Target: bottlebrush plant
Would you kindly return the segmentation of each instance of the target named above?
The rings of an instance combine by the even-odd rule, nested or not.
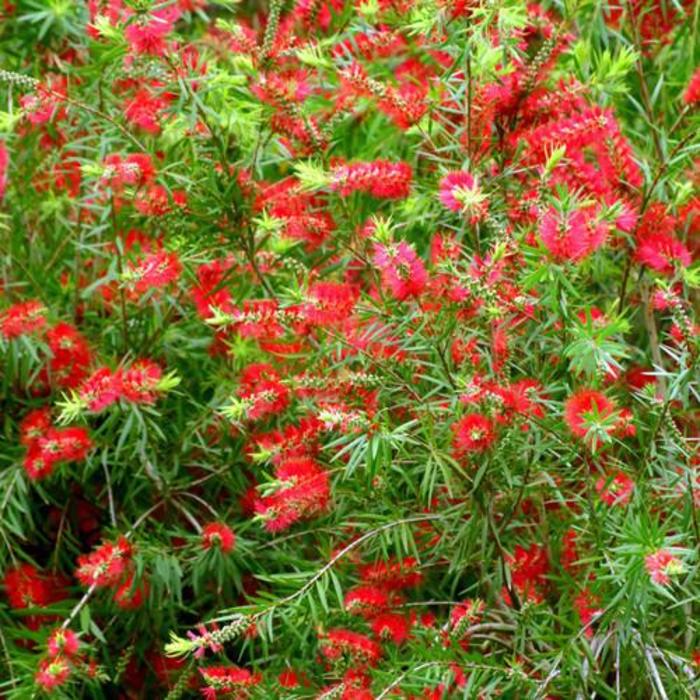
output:
[[[376,698],[688,698],[700,695],[700,376],[699,7],[688,0],[551,0],[312,0],[253,2],[190,0],[18,0],[0,3],[0,696],[7,698]]]

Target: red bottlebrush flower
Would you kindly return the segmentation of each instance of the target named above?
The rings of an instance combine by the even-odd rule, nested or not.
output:
[[[519,545],[515,547],[514,554],[508,557],[507,562],[511,570],[511,576],[514,587],[528,599],[537,601],[541,600],[540,590],[546,583],[546,575],[549,570],[549,561],[545,548],[532,542],[528,550]]]
[[[233,265],[232,261],[228,259],[220,259],[201,265],[197,270],[198,285],[192,291],[192,297],[198,313],[202,318],[206,319],[211,317],[215,308],[224,311],[231,311],[231,294],[224,284],[225,277],[230,277],[229,271]]]
[[[472,175],[465,171],[455,171],[449,173],[442,178],[440,184],[439,198],[443,205],[450,210],[463,213],[468,216],[471,223],[473,224],[484,219],[487,213],[488,207],[485,195]]]
[[[577,209],[567,215],[561,215],[555,208],[550,208],[543,217],[540,223],[540,238],[552,256],[554,260],[561,262],[578,262],[599,248],[604,244],[608,234],[608,229],[606,224],[597,220],[586,212]]]
[[[51,428],[44,437],[39,438],[36,444],[43,453],[53,455],[57,461],[76,461],[84,459],[92,446],[87,430],[79,427],[69,427],[67,428]]]
[[[625,381],[630,388],[639,391],[648,385],[655,385],[657,380],[652,367],[646,367],[636,366],[629,369],[624,376]]]
[[[686,105],[696,105],[700,100],[700,68],[697,68],[691,78],[683,95],[683,100]]]
[[[470,454],[484,452],[492,445],[495,439],[495,430],[493,422],[487,417],[481,414],[469,414],[452,425],[454,436],[452,444],[456,455],[459,459],[467,458]]]
[[[636,261],[666,275],[672,275],[677,267],[688,267],[692,261],[691,253],[685,245],[673,235],[662,232],[656,232],[638,238],[636,249],[634,254]]]
[[[414,557],[407,557],[402,560],[381,561],[361,566],[359,570],[361,579],[368,583],[381,586],[390,592],[417,586],[422,580],[422,574],[417,569],[418,563]]]
[[[208,700],[214,700],[220,691],[223,696],[245,697],[241,693],[259,684],[263,678],[257,673],[253,673],[247,669],[231,665],[229,666],[214,666],[198,669],[207,687],[202,692],[204,697]]]
[[[6,571],[3,581],[3,587],[8,598],[10,605],[13,609],[22,609],[30,607],[44,607],[57,599],[53,587],[53,583],[37,570],[34,566],[27,564],[22,564]]]
[[[362,663],[372,666],[378,661],[382,654],[381,645],[366,636],[346,629],[330,629],[321,641],[321,653],[329,660],[334,661],[341,658],[345,658],[357,663]]]
[[[219,549],[224,553],[229,553],[234,549],[235,543],[235,534],[229,527],[222,523],[213,522],[205,525],[202,531],[202,545],[205,550],[213,548]]]
[[[109,185],[113,190],[119,192],[126,186],[138,188],[153,181],[156,175],[156,170],[149,154],[141,153],[135,153],[124,157],[119,154],[111,154],[105,157],[104,162],[105,169],[102,176],[102,182]]]
[[[182,208],[186,207],[187,199],[186,194],[180,190],[173,191],[170,195],[164,186],[156,184],[151,184],[138,193],[134,201],[134,206],[139,212],[145,216],[154,217],[160,217],[169,213],[172,209],[172,205]]]
[[[47,341],[52,355],[49,364],[50,380],[59,387],[72,388],[78,386],[85,376],[91,360],[91,353],[86,340],[72,325],[60,322],[47,331]]]
[[[239,395],[248,404],[247,416],[248,420],[257,420],[266,416],[278,414],[285,410],[289,403],[290,393],[287,387],[282,383],[278,374],[270,364],[259,363],[248,366],[241,375],[241,386],[239,390]]]
[[[231,314],[236,320],[231,326],[231,330],[237,333],[242,337],[261,339],[274,339],[283,335],[284,330],[278,321],[281,314],[278,303],[274,300],[265,299],[259,300],[246,300],[243,304],[243,310],[234,309]]]
[[[166,36],[172,31],[172,23],[160,17],[156,16],[147,21],[136,21],[129,25],[124,31],[124,35],[129,45],[130,51],[136,54],[156,56],[163,56],[167,48]]]
[[[140,359],[133,363],[129,368],[122,371],[118,378],[118,389],[121,396],[131,402],[145,404],[152,404],[156,401],[158,394],[158,387],[162,377],[162,369],[155,363],[146,359]]]
[[[634,481],[628,476],[622,472],[618,472],[613,476],[603,476],[598,479],[596,483],[596,489],[599,494],[602,501],[608,505],[626,505],[629,501],[634,491],[635,485]]]
[[[46,435],[51,425],[51,417],[49,408],[46,407],[33,410],[26,415],[20,424],[20,442],[24,445],[28,447],[35,443],[38,439]]]
[[[132,573],[115,589],[113,599],[121,610],[136,610],[142,606],[149,594],[149,586],[147,581],[142,579],[136,586],[134,583],[134,575]]]
[[[146,292],[150,290],[164,287],[177,281],[182,271],[182,266],[176,253],[169,252],[161,250],[147,255],[130,265],[127,275],[130,283],[137,292]]]
[[[126,118],[129,122],[148,133],[156,135],[160,133],[161,129],[160,123],[162,114],[169,104],[168,100],[155,95],[145,88],[142,88],[137,91],[132,98],[125,103],[123,111]]]
[[[93,586],[102,587],[113,586],[119,583],[125,574],[132,554],[131,546],[124,537],[120,537],[116,543],[106,542],[90,553],[82,555],[78,558],[78,566],[75,573],[76,578],[85,586]]]
[[[35,481],[49,477],[53,472],[56,460],[50,453],[45,453],[36,445],[32,445],[27,452],[23,461],[23,466],[29,478]]]
[[[459,259],[461,252],[460,244],[456,240],[453,234],[441,233],[437,233],[431,238],[430,260],[433,265],[439,265],[442,261]]]
[[[20,302],[8,308],[0,317],[0,333],[8,340],[16,338],[22,335],[27,335],[42,330],[46,323],[45,313],[46,309],[40,301],[34,300],[24,302]]]
[[[0,202],[3,201],[6,191],[8,183],[9,157],[9,153],[4,141],[0,141]]]
[[[294,688],[300,686],[300,680],[298,675],[292,668],[287,670],[283,671],[279,674],[277,679],[280,686],[284,688]]]
[[[47,640],[48,655],[53,658],[63,655],[70,658],[74,656],[78,653],[80,646],[80,642],[78,637],[71,629],[65,629],[59,628],[53,631]]]
[[[397,127],[404,130],[419,122],[428,110],[428,104],[426,100],[427,89],[426,85],[419,85],[407,80],[400,83],[398,88],[387,86],[384,92],[384,97],[377,102],[377,108],[389,117]]]
[[[412,169],[407,163],[382,160],[367,162],[360,162],[336,165],[331,172],[331,179],[330,190],[338,192],[343,198],[355,192],[362,192],[378,198],[395,199],[400,199],[408,197],[412,178]]]
[[[410,621],[403,615],[390,612],[385,612],[379,614],[371,620],[371,628],[373,632],[378,638],[389,640],[396,644],[400,644],[406,641],[410,636]]]
[[[630,413],[626,411],[616,412],[615,404],[599,391],[586,389],[581,389],[566,400],[564,408],[564,419],[572,433],[578,438],[586,438],[590,430],[601,431],[608,435],[619,433],[627,435],[634,434],[634,427],[630,422]]]
[[[358,297],[358,290],[350,284],[327,282],[315,282],[309,289],[305,302],[302,307],[302,312],[305,320],[313,325],[321,326],[336,325],[346,320],[352,313]]]
[[[56,428],[51,425],[50,416],[48,409],[38,409],[28,414],[22,422],[20,440],[28,449],[23,464],[26,472],[32,480],[38,480],[49,476],[57,463],[65,461],[76,461],[84,459],[93,445],[86,430],[80,427]]]
[[[458,639],[463,637],[468,627],[478,623],[482,618],[485,607],[484,602],[478,599],[468,599],[452,608],[450,615],[450,628],[453,635]]]
[[[65,96],[65,89],[57,81],[56,85],[52,85],[45,87],[40,85],[34,93],[23,95],[20,99],[20,104],[29,122],[36,127],[53,121],[57,121],[65,116],[65,111],[61,105],[62,100],[61,91]]]
[[[683,564],[678,558],[665,549],[659,549],[654,552],[646,556],[644,561],[646,570],[649,574],[652,581],[660,585],[668,585],[671,580],[671,576],[682,573],[684,569]]]
[[[292,458],[280,464],[275,471],[275,477],[282,485],[273,493],[255,501],[256,512],[264,518],[266,530],[276,532],[287,528],[299,520],[315,516],[326,509],[330,496],[330,487],[328,473],[312,459],[304,458]]]
[[[347,611],[353,614],[357,614],[363,617],[368,618],[372,617],[387,608],[389,604],[389,595],[379,587],[369,585],[356,587],[347,593],[344,599],[344,606]]]
[[[80,398],[87,406],[88,410],[95,412],[99,412],[114,403],[119,399],[121,391],[121,386],[120,377],[112,372],[109,368],[104,367],[93,372],[81,386],[78,393]]]
[[[373,261],[381,271],[383,284],[397,300],[401,301],[409,297],[419,296],[424,290],[427,284],[428,276],[423,263],[409,244],[402,241],[397,244],[386,246],[379,244],[375,245]]]
[[[40,662],[38,670],[35,676],[35,680],[36,684],[46,691],[51,691],[65,684],[69,677],[71,672],[71,667],[68,661],[62,657],[45,659]]]

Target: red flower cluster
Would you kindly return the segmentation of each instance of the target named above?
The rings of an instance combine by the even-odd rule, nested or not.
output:
[[[43,408],[32,411],[26,415],[20,426],[20,441],[26,448],[26,453],[23,464],[26,472],[33,481],[49,477],[59,463],[84,460],[93,445],[85,428],[75,427],[58,428],[51,424],[50,409]]]
[[[600,442],[601,434],[610,435],[632,436],[636,432],[635,427],[631,420],[632,416],[629,410],[624,409],[617,411],[614,403],[599,391],[588,389],[581,389],[567,399],[564,409],[564,418],[570,430],[577,438],[590,439],[593,443]]]
[[[381,646],[367,636],[345,629],[332,629],[322,636],[321,643],[321,654],[330,661],[344,660],[353,663],[357,663],[370,666],[376,664],[382,654]]]
[[[0,333],[5,339],[10,340],[17,338],[23,335],[28,335],[42,330],[46,324],[46,308],[40,301],[32,300],[17,303],[8,308],[0,317]]]
[[[428,281],[428,276],[423,263],[410,245],[403,241],[390,247],[379,244],[375,246],[373,261],[381,272],[383,285],[397,300],[402,301],[410,297],[418,297],[424,290]]]
[[[216,700],[216,698],[232,697],[241,698],[248,697],[248,690],[261,682],[261,675],[237,666],[211,666],[198,669],[206,686],[202,690],[202,696],[208,700]]]
[[[412,178],[412,169],[407,163],[401,162],[396,163],[384,160],[377,160],[370,162],[362,162],[339,164],[333,167],[330,175],[331,181],[330,188],[342,197],[346,197],[355,192],[362,192],[378,198],[395,199],[402,199],[408,197]]]
[[[29,564],[20,564],[6,569],[2,584],[3,588],[12,609],[19,610],[30,608],[41,609],[65,598],[67,583],[62,577],[41,572],[35,567]],[[23,618],[28,628],[36,630],[41,625],[53,618],[49,616],[34,615]]]
[[[256,499],[255,510],[264,520],[266,529],[271,532],[283,530],[300,520],[316,516],[327,508],[330,497],[329,473],[315,461],[309,458],[300,457],[287,459],[275,467],[275,478],[279,485],[274,492]]]
[[[234,549],[236,537],[233,531],[223,523],[213,522],[205,525],[202,530],[202,546],[207,550],[214,548],[219,550],[224,553],[229,553]]]
[[[116,543],[106,542],[91,553],[82,555],[78,559],[78,566],[75,573],[76,578],[85,586],[112,587],[120,583],[128,570],[132,554],[132,547],[124,537],[120,537]]]
[[[114,372],[105,367],[98,369],[87,378],[78,389],[78,397],[91,412],[99,412],[121,399],[130,402],[138,404],[153,404],[157,399],[160,393],[160,383],[163,376],[161,367],[146,358],[136,361],[126,368],[121,368]]]

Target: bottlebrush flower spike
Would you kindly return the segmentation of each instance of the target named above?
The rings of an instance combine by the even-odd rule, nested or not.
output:
[[[198,669],[206,685],[202,691],[203,697],[209,700],[214,700],[219,697],[248,697],[248,689],[257,685],[261,682],[262,678],[260,674],[251,672],[247,669],[231,665],[232,666],[212,666]]]
[[[372,665],[376,664],[382,654],[381,646],[367,636],[345,629],[330,629],[321,639],[321,654],[329,660],[335,661],[344,657],[357,663]]]
[[[309,323],[320,326],[336,325],[346,320],[352,313],[359,295],[358,290],[349,284],[326,282],[316,282],[309,288],[305,303],[302,306],[302,314]]]
[[[489,418],[481,414],[469,414],[452,425],[454,436],[452,444],[457,458],[462,459],[468,458],[471,454],[484,452],[494,443],[496,436],[494,424]]]
[[[683,243],[672,235],[664,232],[658,232],[648,234],[638,239],[635,254],[636,261],[666,275],[672,275],[678,267],[688,267],[692,261],[691,253]]]
[[[42,330],[46,324],[46,309],[40,301],[34,300],[29,301],[20,302],[8,308],[0,317],[0,333],[5,339],[10,340],[18,337],[22,335],[28,335]]]
[[[255,363],[247,367],[241,374],[239,394],[240,401],[234,401],[222,412],[233,421],[243,418],[254,421],[272,415],[279,414],[287,408],[290,400],[290,391],[281,381],[279,375],[273,367],[266,363]]]
[[[243,615],[235,614],[227,625],[221,628],[214,624],[210,630],[203,623],[197,626],[197,633],[189,631],[186,639],[171,633],[171,638],[164,651],[168,657],[181,657],[192,653],[195,658],[202,658],[208,649],[214,653],[222,651],[224,644],[239,637],[250,628],[250,619]]]
[[[611,476],[603,476],[598,479],[595,486],[603,502],[610,506],[617,505],[626,505],[630,500],[634,491],[635,485],[634,480],[622,472],[619,472]]]
[[[402,199],[409,196],[412,177],[412,169],[407,163],[382,160],[341,164],[334,166],[330,173],[330,190],[337,192],[342,197],[346,197],[355,192],[366,193],[378,198],[395,199]]]
[[[29,564],[22,564],[6,569],[2,582],[4,591],[12,609],[37,608],[44,607],[62,598],[61,587],[56,580],[43,574],[35,567]]]
[[[548,554],[546,548],[533,542],[527,550],[520,545],[516,545],[514,553],[507,558],[507,562],[511,570],[511,576],[513,585],[519,593],[523,595],[525,599],[537,602],[541,601],[543,590],[546,585],[546,577],[550,568]]]
[[[539,229],[541,239],[553,258],[559,262],[578,262],[600,248],[605,243],[608,233],[608,226],[601,221],[591,211],[575,210],[566,214],[561,214],[555,208],[550,208],[541,219]]]
[[[439,198],[443,205],[454,212],[461,212],[469,218],[470,223],[474,224],[486,217],[488,209],[487,197],[474,178],[468,171],[453,171],[444,176],[440,182]]]
[[[120,397],[134,403],[147,404],[153,404],[164,387],[162,369],[155,363],[147,359],[136,360],[130,367],[121,371],[117,376],[118,389]],[[177,379],[170,375],[166,382],[168,389],[178,385],[171,382]]]
[[[263,518],[266,530],[276,532],[286,529],[299,520],[313,517],[326,510],[330,497],[330,486],[328,472],[310,458],[292,458],[281,463],[275,470],[275,476],[279,485],[270,495],[266,495],[256,500],[255,505],[256,512]]]
[[[120,396],[120,386],[119,375],[114,373],[108,367],[102,367],[91,374],[82,385],[77,392],[77,400],[79,403],[78,412],[82,406],[91,412],[99,412],[116,402]]]
[[[45,659],[40,662],[38,670],[35,677],[36,684],[46,691],[50,692],[64,685],[68,680],[71,674],[71,667],[69,663],[65,658],[59,656],[54,658]]]
[[[407,557],[401,560],[380,561],[370,564],[364,564],[359,567],[359,573],[362,580],[370,584],[383,587],[388,591],[395,591],[418,586],[421,582],[423,577],[418,568],[418,563],[414,557]]]
[[[101,545],[91,553],[82,555],[78,558],[77,567],[75,574],[76,578],[85,586],[110,587],[119,584],[123,577],[127,573],[131,558],[132,550],[131,546],[124,537],[120,537],[116,543],[106,542]]]
[[[149,154],[134,153],[124,156],[116,153],[105,156],[101,180],[101,185],[109,185],[115,192],[120,193],[126,186],[138,188],[154,181],[156,174],[156,169]]]
[[[52,632],[48,640],[47,645],[48,653],[50,657],[55,658],[61,655],[64,655],[69,658],[76,656],[80,647],[80,641],[77,634],[69,629],[58,628]]]
[[[369,586],[359,586],[348,592],[344,599],[344,606],[347,611],[353,614],[357,614],[366,618],[370,618],[389,607],[389,597],[387,593],[379,587],[367,585]]]
[[[85,378],[92,360],[92,354],[85,338],[76,328],[66,322],[60,322],[47,331],[46,338],[51,354],[46,373],[46,380],[62,388],[76,388]]]
[[[124,35],[129,45],[129,49],[136,54],[142,54],[154,56],[164,56],[167,47],[166,38],[173,28],[172,23],[162,17],[157,16],[144,20],[138,20],[130,24],[124,31]]]
[[[398,243],[386,245],[376,244],[374,250],[373,263],[381,270],[383,286],[399,301],[418,296],[425,290],[428,280],[428,276],[423,263],[409,244],[402,241]]]
[[[576,437],[588,440],[594,448],[598,443],[605,442],[612,434],[634,435],[635,431],[629,412],[616,410],[615,404],[599,391],[586,389],[581,389],[567,399],[564,408],[564,419],[570,430]]]
[[[202,532],[202,545],[205,550],[215,548],[220,550],[224,553],[229,553],[234,549],[235,543],[235,534],[229,527],[222,523],[214,522],[204,525]]]
[[[182,266],[176,253],[161,250],[147,255],[136,262],[132,263],[129,268],[124,274],[124,281],[138,292],[143,293],[153,289],[158,289],[174,283],[178,280],[182,271]]]
[[[644,561],[645,567],[653,582],[662,586],[670,585],[671,577],[682,573],[685,569],[681,560],[666,549],[661,548],[646,556]]]

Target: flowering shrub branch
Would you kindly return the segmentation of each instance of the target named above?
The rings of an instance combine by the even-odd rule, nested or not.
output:
[[[700,691],[700,631],[697,626],[700,483],[700,266],[698,11],[686,0],[523,2],[512,0],[307,0],[236,3],[223,0],[0,1],[0,611],[0,693],[1,697],[330,698],[349,700],[467,697],[695,697]]]

